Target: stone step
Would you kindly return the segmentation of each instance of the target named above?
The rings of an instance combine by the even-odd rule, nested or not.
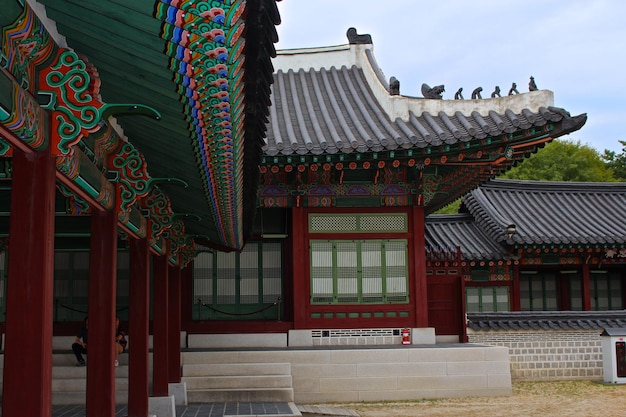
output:
[[[60,391],[54,392],[53,390],[52,395],[52,405],[70,405],[85,404],[86,401],[85,396],[86,395],[85,391]],[[115,397],[115,404],[128,404],[128,390],[116,390]]]
[[[53,366],[52,371],[52,405],[62,405],[85,404],[87,367],[78,367],[74,365],[70,366]],[[115,369],[116,378],[115,379],[115,402],[118,404],[126,404],[128,400],[128,366],[120,366]]]
[[[270,389],[279,388],[292,388],[292,379],[291,375],[262,375],[258,376],[215,376],[193,377],[183,377],[181,382],[186,382],[188,390],[205,390],[228,389],[257,389],[266,388]]]
[[[224,350],[205,350],[183,351],[181,355],[182,364],[186,365],[197,364],[224,364],[247,363],[284,363],[284,351],[280,350],[244,350],[240,351]],[[302,351],[302,355],[306,355],[306,351]]]
[[[182,368],[182,375],[189,377],[202,376],[221,376],[244,375],[291,375],[291,365],[288,363],[231,363],[226,364],[220,363],[218,364],[184,364]]]
[[[248,401],[259,402],[276,402],[293,401],[294,395],[290,363],[230,363],[223,360],[219,363],[192,363],[183,365],[182,382],[186,382],[188,399],[191,402],[244,402]],[[206,355],[195,355],[197,359]]]
[[[253,389],[245,389],[229,389],[207,390],[187,390],[188,402],[193,403],[222,402],[294,402],[294,392],[292,388],[279,388],[265,389],[261,388]]]
[[[59,366],[76,366],[77,362],[76,358],[72,352],[68,351],[69,352],[59,352],[53,353],[52,358],[52,362],[53,368]],[[118,360],[121,365],[128,365],[128,353],[124,353],[119,356]],[[89,355],[83,355],[87,362],[89,359]]]
[[[52,392],[75,392],[73,391],[82,392],[86,392],[86,378],[64,378],[58,379],[52,379]],[[115,387],[116,391],[127,390],[128,388],[128,378],[119,378],[115,377]]]
[[[287,347],[287,333],[246,333],[244,334],[191,334],[187,335],[187,347],[191,349],[231,349],[232,347],[245,348],[282,348]]]
[[[80,367],[73,365],[71,366],[53,366],[52,371],[52,379],[86,379],[87,368],[86,366]],[[115,374],[117,378],[128,378],[129,369],[127,365],[121,365],[115,369]]]
[[[62,351],[66,350],[71,351],[71,346],[75,340],[75,336],[57,336],[52,337],[52,349],[55,351]],[[180,337],[180,348],[187,348],[187,335],[185,331],[182,331]],[[149,350],[153,350],[153,335],[149,335],[148,342],[148,346]],[[129,334],[126,337],[128,343],[127,348],[130,348],[131,344],[130,342],[131,338]]]
[[[65,351],[57,351],[53,352],[52,357],[52,364],[53,368],[59,366],[59,367],[68,366],[68,367],[72,366],[76,367],[77,362],[75,357],[71,350]],[[128,353],[123,353],[118,358],[120,365],[128,365]],[[2,369],[4,364],[4,353],[0,353],[0,369]],[[152,353],[150,353],[149,358],[150,364],[152,359]],[[84,359],[88,360],[88,355],[83,355]]]

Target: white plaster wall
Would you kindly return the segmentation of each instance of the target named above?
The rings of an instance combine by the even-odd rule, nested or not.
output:
[[[350,67],[354,65],[362,69],[369,85],[378,101],[393,122],[397,117],[408,122],[410,110],[419,117],[424,111],[436,116],[440,111],[452,116],[457,110],[469,117],[474,110],[483,116],[487,116],[490,110],[502,114],[508,109],[520,114],[523,109],[528,109],[536,113],[540,107],[554,106],[554,95],[552,91],[546,90],[541,90],[497,98],[492,98],[457,100],[448,99],[440,100],[389,94],[376,75],[376,69],[381,70],[377,62],[371,63],[364,52],[369,49],[373,52],[373,45],[367,44],[356,45],[342,45],[329,47],[307,48],[284,50],[277,51],[277,56],[272,62],[276,71],[281,70],[285,72],[291,69],[297,73],[301,68],[307,71],[313,69],[317,71],[322,68],[328,69],[335,67],[339,69],[343,66]],[[384,79],[388,80],[393,74],[384,74]]]

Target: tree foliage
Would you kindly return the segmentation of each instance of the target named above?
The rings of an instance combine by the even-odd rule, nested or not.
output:
[[[618,141],[622,146],[622,150],[619,154],[613,151],[605,149],[602,158],[605,162],[607,167],[612,171],[616,179],[620,181],[626,181],[626,141]]]
[[[613,170],[609,168],[598,151],[587,145],[583,145],[579,141],[555,140],[501,176],[502,178],[528,180],[575,182],[609,182],[616,181]]]
[[[501,178],[527,180],[575,182],[603,182],[626,181],[626,141],[619,141],[623,148],[622,152],[618,154],[612,151],[606,150],[601,156],[598,151],[587,145],[582,145],[579,141],[555,140],[547,145],[515,167],[500,176]],[[454,202],[439,210],[436,214],[450,214],[457,213],[460,205],[460,198]]]
[[[461,202],[461,197],[453,202],[442,208],[435,213],[438,214],[455,214],[459,212],[459,210]]]

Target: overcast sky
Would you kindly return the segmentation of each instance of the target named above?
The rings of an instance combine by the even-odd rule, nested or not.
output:
[[[283,0],[277,3],[283,21],[277,28],[280,40],[276,49],[338,45],[347,43],[346,30],[354,26],[358,33],[372,35],[376,60],[387,78],[394,76],[400,80],[400,94],[421,97],[421,84],[445,85],[444,99],[452,99],[460,86],[466,99],[476,87],[483,87],[482,98],[489,97],[497,84],[505,95],[514,81],[520,92],[527,92],[529,78],[533,75],[539,89],[554,91],[555,106],[564,108],[573,115],[588,113],[588,121],[584,127],[565,138],[589,145],[601,152],[605,149],[622,151],[618,140],[626,140],[626,4],[624,0],[388,0]]]

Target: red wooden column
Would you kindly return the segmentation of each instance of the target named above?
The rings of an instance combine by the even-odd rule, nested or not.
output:
[[[414,300],[416,315],[416,327],[421,328],[428,327],[428,299],[427,288],[426,265],[425,236],[425,218],[423,206],[412,206],[413,261],[414,265],[413,271],[415,276],[413,280],[414,286],[414,290],[412,294]]]
[[[168,335],[168,383],[177,383],[181,382],[181,357],[180,345],[181,323],[181,282],[184,280],[192,280],[193,274],[193,264],[189,264],[192,265],[182,269],[177,266],[169,266],[169,289],[168,293],[169,299],[169,311],[170,315],[168,323],[169,328]]]
[[[181,304],[181,323],[188,323],[192,322],[193,318],[193,310],[195,301],[193,298],[193,265],[191,268],[191,273],[189,279],[181,280],[180,286],[181,288],[181,300],[188,300],[190,301]]]
[[[23,416],[41,416],[46,417],[51,415],[52,324],[53,300],[54,231],[55,162],[48,150],[40,152],[26,154],[14,147],[8,259],[8,269],[5,335],[6,339],[4,357],[2,417]]]
[[[294,329],[302,329],[306,327],[307,317],[306,313],[309,302],[309,289],[308,282],[310,278],[309,273],[307,269],[309,252],[306,243],[306,233],[308,229],[307,217],[302,207],[292,207],[292,250],[293,276],[292,274],[293,290],[293,315]]]
[[[149,343],[149,313],[150,275],[149,260],[150,256],[147,238],[136,239],[130,238],[130,245],[129,308],[129,360],[128,417],[144,417],[148,416],[149,400],[149,359],[148,355]]]
[[[167,364],[169,359],[168,352],[168,332],[169,328],[168,319],[169,314],[168,291],[168,251],[165,255],[153,257],[153,322],[153,364]],[[153,366],[153,381],[152,396],[167,396],[169,392],[168,389],[168,366]]]
[[[88,305],[88,327],[89,331],[86,406],[86,417],[111,417],[115,415],[115,370],[114,366],[115,354],[114,350],[117,266],[117,214],[115,210],[101,211],[94,209],[91,218],[91,234],[89,263],[90,267]]]

